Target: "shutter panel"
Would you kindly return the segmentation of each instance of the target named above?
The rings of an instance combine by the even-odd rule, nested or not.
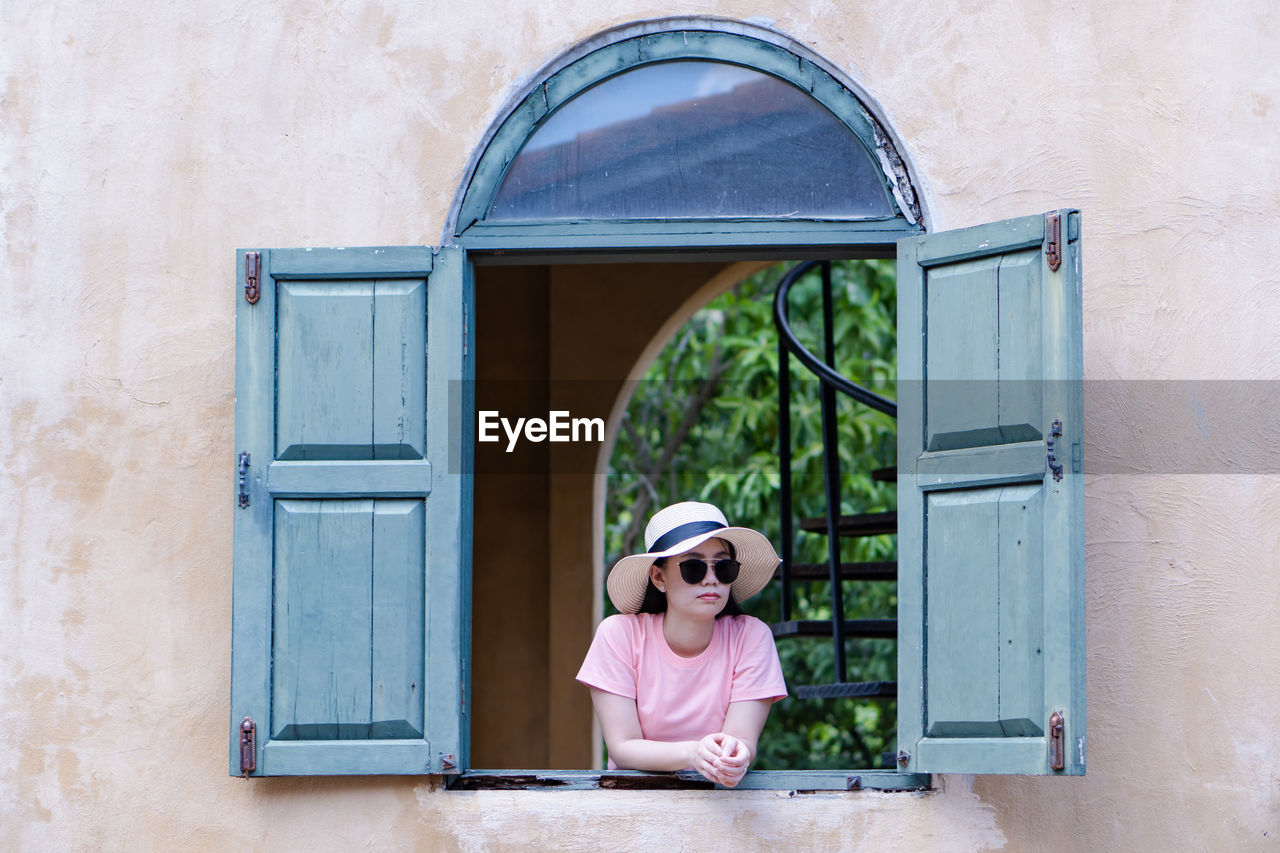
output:
[[[240,729],[245,716],[256,723],[256,775],[419,773],[453,771],[465,766],[466,617],[469,612],[470,481],[459,473],[471,447],[468,384],[470,361],[463,353],[464,302],[472,297],[469,266],[461,250],[446,250],[434,258],[430,247],[364,249],[262,250],[259,301],[251,305],[244,297],[246,252],[238,253],[236,405],[236,451],[250,454],[244,480],[249,506],[236,504],[234,530],[231,774],[241,774]]]
[[[1082,445],[1083,440],[1081,279],[1078,211],[1061,212],[906,239],[898,243],[899,431],[899,740],[909,758],[901,769],[914,772],[1084,774],[1084,585]],[[1061,265],[1055,272],[1046,260],[1046,225],[1055,214],[1060,224]],[[1063,714],[1063,770],[1053,770],[1050,716]],[[1051,440],[1061,477],[1047,464]],[[1060,421],[1062,436],[1053,436],[1053,423]]]

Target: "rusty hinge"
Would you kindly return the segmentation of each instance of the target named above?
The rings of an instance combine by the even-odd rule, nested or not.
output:
[[[1049,736],[1050,766],[1052,770],[1057,771],[1065,770],[1064,717],[1061,711],[1054,711],[1049,718]]]
[[[1059,213],[1050,213],[1046,215],[1045,230],[1045,247],[1044,252],[1046,261],[1051,271],[1057,271],[1061,264],[1061,217]]]
[[[247,452],[241,452],[238,457],[239,506],[243,508],[250,506],[250,498],[246,489],[247,469],[250,464],[250,454]]]
[[[260,252],[254,251],[245,252],[245,300],[251,304],[255,304],[259,299],[261,292],[260,278],[261,270],[261,259]]]
[[[246,716],[240,725],[240,763],[242,776],[247,776],[256,769],[256,725],[251,717]]]
[[[1056,439],[1062,437],[1062,424],[1060,420],[1055,419],[1051,425],[1047,442],[1047,464],[1051,471],[1055,481],[1061,481],[1063,477],[1063,465],[1057,462],[1055,446]]]
[[[1062,476],[1062,466],[1057,459],[1057,452],[1054,447],[1057,440],[1062,437],[1062,421],[1053,418],[1053,422],[1048,429],[1048,438],[1045,443],[1048,449],[1048,470],[1052,470],[1054,482],[1061,482]]]

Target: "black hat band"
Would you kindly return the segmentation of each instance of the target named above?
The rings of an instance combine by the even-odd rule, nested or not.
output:
[[[696,521],[679,525],[658,538],[649,549],[650,553],[668,550],[676,544],[702,534],[724,529],[726,525],[713,521]]]

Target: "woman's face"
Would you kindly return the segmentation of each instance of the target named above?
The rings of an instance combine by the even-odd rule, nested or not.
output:
[[[731,553],[723,539],[711,538],[685,553],[668,558],[664,567],[651,567],[651,578],[656,586],[665,592],[668,612],[695,619],[713,619],[727,606],[731,584],[720,583],[713,569],[714,561],[731,558]],[[688,560],[702,560],[706,565],[706,570],[700,583],[690,584],[683,579],[679,564]]]

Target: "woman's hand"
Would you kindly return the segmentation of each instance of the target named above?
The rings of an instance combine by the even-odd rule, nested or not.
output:
[[[719,766],[723,753],[723,742],[726,736],[723,732],[706,735],[695,743],[691,766],[704,777],[713,782],[724,784],[721,777]]]
[[[747,700],[730,703],[724,726],[724,731],[709,737],[716,738],[720,751],[714,770],[718,777],[714,780],[727,787],[734,787],[741,781],[756,756],[757,742],[772,704],[771,700]]]
[[[752,757],[748,746],[733,735],[722,732],[718,732],[706,736],[695,743],[692,767],[709,780],[728,787],[735,787],[746,773]]]
[[[752,759],[752,754],[746,743],[737,739],[732,735],[724,734],[721,743],[721,755],[716,764],[716,769],[720,777],[718,781],[726,787],[735,787],[746,773]]]

